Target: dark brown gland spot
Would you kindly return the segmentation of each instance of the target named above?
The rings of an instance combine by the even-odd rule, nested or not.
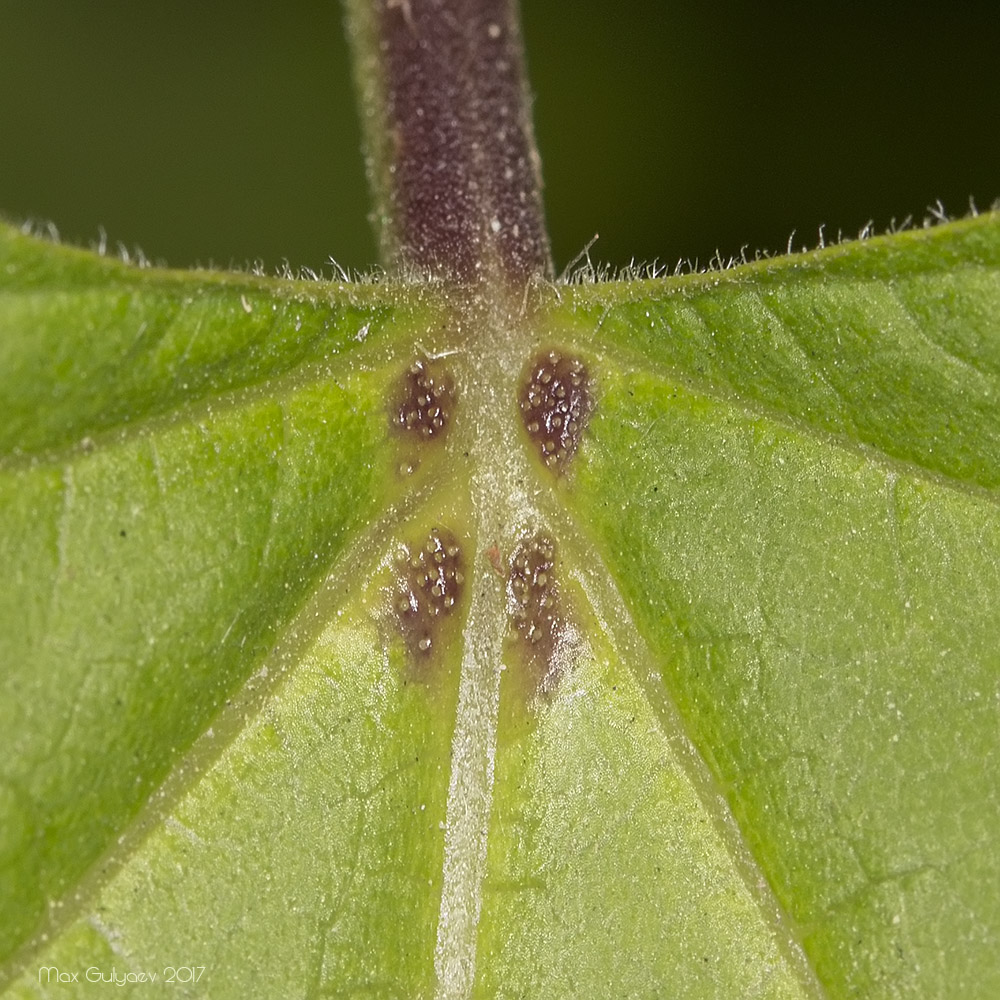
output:
[[[548,350],[537,355],[526,368],[519,396],[520,414],[526,430],[543,463],[558,474],[563,473],[577,450],[584,430],[594,409],[589,376],[583,360],[557,350]]]
[[[522,542],[512,557],[508,581],[508,592],[512,619],[517,638],[518,653],[527,663],[531,687],[536,691],[547,692],[553,688],[558,679],[556,654],[565,625],[560,613],[555,572],[556,560],[556,546],[552,538],[543,533]]]
[[[453,415],[455,400],[455,385],[450,373],[444,364],[438,359],[420,360],[411,364],[402,377],[391,413],[392,424],[401,432],[416,439],[432,439],[442,436],[447,430]]]
[[[420,547],[403,546],[397,557],[398,584],[395,609],[401,632],[411,654],[419,660],[430,656],[437,647],[442,624],[460,606],[464,583],[462,550],[453,533],[446,529],[434,528]]]

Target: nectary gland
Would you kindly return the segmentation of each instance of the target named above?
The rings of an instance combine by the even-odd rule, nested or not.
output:
[[[418,662],[430,657],[437,649],[443,624],[460,606],[464,586],[463,555],[461,547],[453,533],[445,529],[434,527],[420,547],[403,546],[396,560],[398,577],[395,611],[401,634],[412,657]]]
[[[538,353],[526,367],[519,394],[519,407],[522,421],[532,443],[544,464],[558,474],[564,473],[579,446],[583,432],[594,408],[589,376],[583,361],[576,357],[554,349]]]
[[[508,580],[508,603],[515,636],[514,655],[524,665],[529,693],[545,693],[553,689],[559,678],[558,653],[566,628],[559,604],[559,593],[556,578],[556,548],[554,540],[546,534],[539,534],[521,542],[511,559]]]
[[[455,386],[450,372],[439,359],[414,361],[400,378],[390,415],[392,425],[403,434],[416,440],[428,440],[441,437],[447,432],[453,415],[455,400]]]

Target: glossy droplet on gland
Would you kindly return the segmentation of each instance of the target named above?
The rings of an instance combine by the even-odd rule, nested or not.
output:
[[[453,415],[455,402],[455,388],[453,379],[447,367],[438,359],[419,359],[411,364],[401,377],[395,394],[390,416],[392,425],[401,432],[418,440],[439,438],[447,432]]]
[[[402,546],[396,559],[399,593],[395,604],[399,627],[410,653],[417,658],[428,657],[437,648],[442,623],[460,604],[464,584],[463,557],[461,547],[453,533],[444,528],[433,528],[420,547]]]
[[[594,408],[589,375],[583,361],[575,356],[553,349],[537,354],[525,369],[519,395],[519,409],[525,429],[543,463],[558,474],[564,472],[577,450],[584,430]]]

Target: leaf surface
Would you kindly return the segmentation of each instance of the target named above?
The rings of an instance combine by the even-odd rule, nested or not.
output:
[[[992,618],[997,601],[1000,221],[982,218],[714,274],[662,281],[531,287],[525,296],[467,306],[434,284],[342,286],[141,270],[3,230],[0,266],[1,547],[13,579],[0,595],[4,769],[0,792],[0,932],[11,996],[49,995],[40,966],[80,973],[59,995],[100,994],[86,970],[158,973],[134,995],[649,996],[669,987],[680,996],[992,996],[1000,986],[996,892],[1000,675]],[[546,465],[517,405],[526,366],[541,348],[580,358],[594,387],[594,413],[563,475]],[[518,641],[517,552],[539,534],[552,539],[560,642],[542,659]],[[401,601],[441,532],[451,533],[462,582],[425,658]],[[396,431],[400,382],[415,364],[435,363],[455,382],[449,433],[418,444]],[[163,982],[177,966],[199,982]]]

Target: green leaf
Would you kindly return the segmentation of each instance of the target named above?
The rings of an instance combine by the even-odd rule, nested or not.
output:
[[[209,275],[195,278],[139,271],[83,253],[47,246],[4,229],[1,255],[5,286],[0,308],[3,341],[4,459],[0,480],[4,560],[14,584],[2,592],[4,687],[1,727],[11,741],[4,774],[5,886],[2,926],[5,950],[35,928],[48,902],[65,894],[130,823],[139,808],[233,695],[254,685],[260,664],[333,563],[392,495],[379,354],[404,310],[375,288],[331,291]]]
[[[603,396],[570,506],[594,537],[643,636],[657,654],[665,685],[729,801],[751,851],[796,927],[817,975],[833,995],[988,996],[1000,987],[994,944],[1000,905],[991,874],[997,862],[999,678],[994,612],[1000,592],[997,506],[1000,285],[995,224],[969,222],[815,255],[808,263],[765,264],[722,279],[696,278],[673,290],[649,284],[607,297],[598,286],[575,297],[575,321],[602,353]]]
[[[355,286],[137,268],[0,229],[0,543],[14,577],[0,601],[0,730],[12,741],[0,777],[0,986],[9,996],[98,995],[111,983],[135,995],[208,996],[992,996],[998,991],[996,870],[998,680],[990,617],[996,596],[998,217],[721,272],[665,281],[554,286],[514,0],[453,0],[435,5],[347,4],[383,258],[397,278]]]
[[[666,280],[540,287],[477,312],[442,286],[333,285],[143,270],[4,230],[0,242],[0,547],[11,584],[0,591],[0,725],[5,747],[0,795],[0,937],[9,996],[102,995],[101,976],[154,973],[133,995],[345,995],[991,997],[999,991],[997,853],[1000,675],[992,615],[998,600],[1000,217],[981,218],[717,273]],[[560,476],[542,461],[517,407],[523,371],[540,346],[581,358],[597,402],[578,452]],[[454,533],[457,602],[423,657],[399,601],[422,544]],[[517,547],[538,533],[554,538],[558,644],[541,658],[517,638]],[[407,369],[435,357],[455,382],[448,435],[414,443],[394,428]],[[80,977],[57,991],[53,969]]]

